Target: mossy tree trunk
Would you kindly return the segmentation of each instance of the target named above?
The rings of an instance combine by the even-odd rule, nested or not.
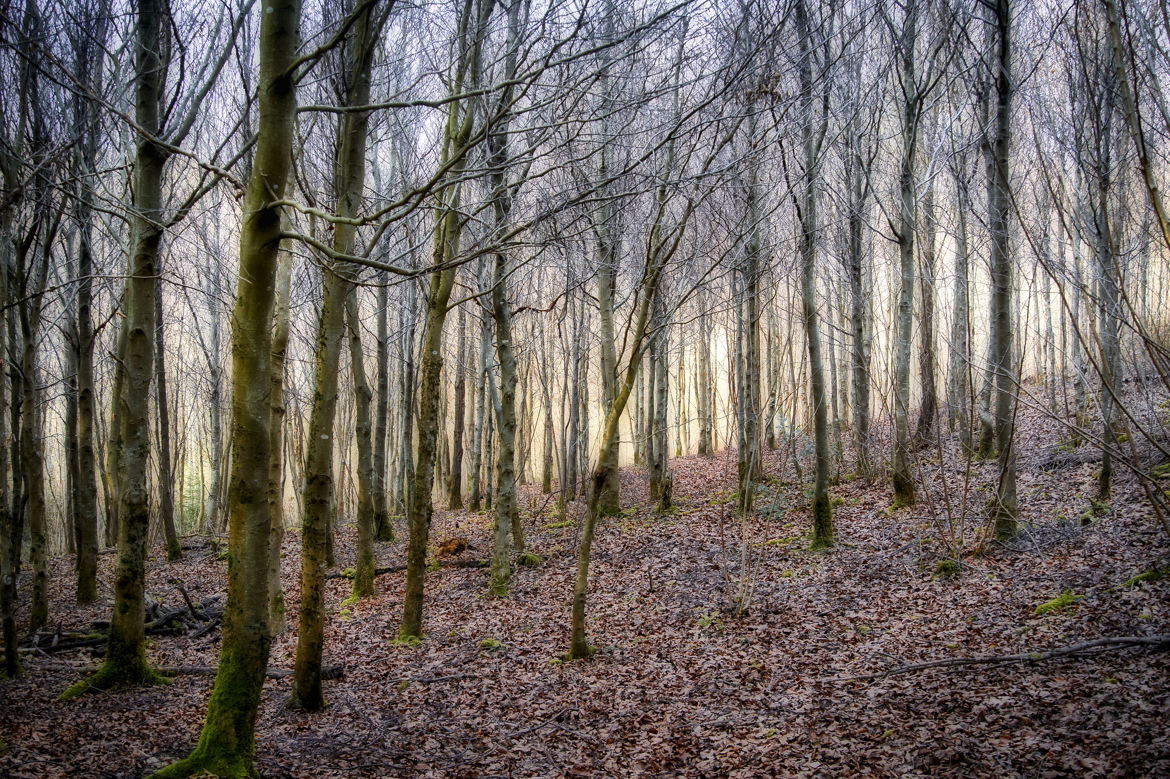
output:
[[[831,547],[835,541],[831,505],[828,489],[831,467],[825,374],[823,366],[816,294],[816,245],[819,226],[817,189],[819,184],[820,152],[827,129],[829,116],[824,111],[818,115],[814,107],[814,85],[812,69],[814,49],[805,0],[796,0],[795,19],[801,49],[799,74],[800,92],[801,137],[804,160],[804,172],[799,213],[801,228],[799,243],[801,263],[801,302],[809,360],[810,391],[814,422],[815,455],[813,509],[813,546]]]
[[[125,319],[127,308],[127,292],[124,291],[118,308],[121,314],[115,343],[116,363],[109,399],[110,411],[105,462],[105,477],[109,487],[106,504],[105,546],[117,546],[121,511],[120,489],[121,473],[124,453],[122,443],[123,413],[123,398],[125,394],[125,372],[116,366],[124,365],[126,360],[127,330]]]
[[[19,638],[15,618],[17,585],[23,529],[20,513],[10,510],[10,469],[9,448],[2,443],[8,439],[8,417],[2,412],[9,400],[9,386],[5,378],[9,373],[9,350],[0,348],[0,624],[3,635],[4,657],[3,675],[12,680],[21,674],[18,648]],[[12,249],[10,238],[12,223],[11,210],[4,210],[0,240],[0,299],[6,306],[9,302],[10,288],[9,272]]]
[[[492,276],[491,311],[495,327],[495,343],[500,375],[500,390],[497,414],[499,442],[496,465],[496,497],[494,516],[495,533],[489,586],[496,595],[505,593],[510,573],[509,552],[524,553],[524,540],[516,496],[516,435],[517,431],[516,398],[518,375],[513,339],[511,312],[507,294],[508,260],[506,249],[500,248],[495,252]],[[513,194],[516,185],[509,180],[509,152],[508,137],[522,23],[527,17],[527,0],[513,0],[508,9],[508,27],[505,55],[497,101],[488,120],[487,139],[489,172],[488,179],[491,193],[496,241],[502,241],[509,226]],[[511,547],[508,543],[509,531],[511,535]]]
[[[372,394],[366,375],[364,355],[360,332],[360,320],[358,311],[357,290],[352,288],[345,302],[346,323],[349,337],[350,362],[354,385],[356,441],[358,455],[357,470],[358,491],[357,514],[357,544],[353,596],[358,597],[368,597],[374,594],[374,570],[375,513],[373,504],[374,474],[372,450],[372,427],[370,410]]]
[[[406,639],[422,639],[423,597],[427,547],[432,509],[432,491],[439,430],[443,330],[456,271],[449,263],[457,255],[463,220],[460,210],[460,177],[466,169],[475,115],[472,105],[467,99],[453,99],[449,105],[442,141],[441,166],[449,170],[448,178],[438,189],[439,210],[435,227],[432,260],[433,268],[428,289],[418,396],[418,439],[417,458],[408,511],[409,535],[403,609],[400,637]],[[480,82],[480,54],[487,23],[495,0],[465,0],[457,31],[459,52],[455,78],[451,86],[451,95],[458,96],[466,86],[473,88]]]
[[[331,559],[330,546],[336,501],[333,463],[338,393],[338,365],[345,318],[345,306],[352,286],[341,273],[350,269],[333,262],[325,270],[324,295],[317,333],[315,382],[308,437],[302,530],[301,596],[298,625],[298,636],[291,706],[315,712],[324,706],[321,675],[324,625],[324,567]],[[335,211],[339,221],[333,223],[333,251],[340,256],[353,254],[357,229],[349,221],[358,213],[365,186],[368,113],[353,111],[344,113],[339,121],[337,157],[334,173]],[[386,12],[380,10],[375,17],[370,5],[359,11],[345,44],[346,58],[340,92],[347,107],[369,104],[371,67],[375,45]],[[368,531],[364,539],[368,585],[372,592],[372,539]],[[368,520],[372,521],[368,480],[363,495]],[[368,396],[366,400],[366,466],[369,466]],[[355,376],[360,369],[364,385],[364,365],[353,365]],[[356,346],[360,363],[360,337]],[[364,553],[359,548],[359,564]]]
[[[483,485],[481,474],[484,457],[485,423],[487,411],[489,374],[488,359],[490,348],[490,320],[481,311],[479,346],[476,362],[474,405],[472,412],[472,431],[470,469],[470,486],[468,500],[468,507],[471,512],[480,512],[483,494]],[[486,283],[483,279],[487,258],[481,256],[479,274],[481,282],[480,289],[486,291]]]
[[[165,73],[163,57],[169,25],[165,3],[155,0],[143,0],[138,4],[135,67],[135,118],[146,134],[137,139],[133,189],[133,209],[128,276],[124,295],[125,315],[119,339],[124,338],[124,359],[117,364],[116,373],[120,373],[121,392],[114,397],[119,419],[120,468],[117,473],[118,519],[118,556],[115,573],[114,602],[105,661],[94,676],[66,691],[65,696],[85,692],[86,688],[108,689],[130,685],[159,683],[162,679],[150,667],[145,657],[145,564],[150,512],[149,481],[147,471],[150,450],[149,401],[151,385],[154,375],[157,270],[163,226],[162,172],[170,154],[158,141]]]
[[[21,366],[23,390],[20,439],[21,449],[21,461],[25,486],[25,509],[29,531],[29,549],[33,578],[29,622],[29,630],[34,632],[48,623],[48,555],[46,533],[46,507],[44,477],[44,463],[40,401],[41,397],[36,345],[37,339],[40,300],[38,295],[36,300],[22,305],[20,314],[23,344]]]
[[[275,636],[285,628],[285,607],[281,578],[281,549],[284,533],[284,431],[287,414],[284,395],[287,349],[290,331],[289,314],[292,256],[286,252],[280,252],[278,263],[276,298],[272,332],[271,382],[270,461],[269,465],[268,498],[270,509],[270,535],[268,555],[269,579],[270,634]]]
[[[283,196],[291,163],[292,129],[296,103],[293,64],[299,42],[299,0],[269,0],[261,17],[258,133],[253,165],[244,201],[240,241],[240,268],[232,331],[233,381],[232,403],[233,447],[229,485],[229,549],[228,586],[220,661],[199,743],[190,757],[159,772],[165,778],[206,774],[237,777],[253,775],[254,725],[266,671],[271,638],[268,582],[271,511],[268,499],[271,409],[272,327],[282,215],[276,202]]]
[[[315,377],[307,440],[301,533],[301,588],[294,680],[290,706],[314,712],[325,706],[320,675],[324,624],[324,581],[326,546],[333,501],[334,479],[333,470],[334,426],[338,389],[338,364],[341,342],[345,298],[348,293],[348,283],[333,269],[326,266],[322,306],[319,315],[315,359]],[[347,242],[347,237],[337,238],[340,233],[352,233],[352,227],[339,225],[334,228],[335,249],[347,252],[353,240],[339,247],[337,241]]]

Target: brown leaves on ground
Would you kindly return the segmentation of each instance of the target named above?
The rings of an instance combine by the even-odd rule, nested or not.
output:
[[[970,475],[951,452],[919,452],[920,504],[892,513],[886,483],[847,479],[833,489],[839,545],[827,553],[808,552],[808,501],[800,485],[766,487],[747,521],[734,516],[734,459],[725,455],[673,461],[676,510],[655,516],[638,469],[623,472],[623,504],[635,508],[600,524],[591,574],[587,630],[599,652],[589,661],[564,663],[580,507],[572,504],[565,524],[546,497],[527,490],[522,499],[530,548],[547,560],[538,567],[516,567],[508,597],[490,599],[484,570],[446,566],[428,574],[424,642],[419,648],[395,645],[403,582],[401,570],[377,577],[377,596],[343,607],[350,585],[344,577],[327,581],[329,610],[325,664],[345,666],[345,679],[327,683],[328,710],[313,716],[285,709],[289,679],[268,681],[258,723],[256,764],[265,777],[453,776],[815,776],[828,775],[1071,776],[1170,775],[1170,654],[1132,650],[1019,666],[938,669],[868,681],[831,680],[935,658],[1035,651],[1108,635],[1170,633],[1170,578],[1122,587],[1134,574],[1166,563],[1165,544],[1135,484],[1120,482],[1108,514],[1081,525],[1094,487],[1092,461],[1042,466],[1042,447],[1021,454],[1020,502],[1025,529],[1014,543],[972,556],[982,524],[982,495],[994,479],[994,463],[975,465]],[[141,775],[187,753],[198,735],[211,678],[179,677],[166,687],[98,694],[60,705],[53,698],[79,676],[60,665],[91,666],[93,658],[79,652],[47,658],[25,657],[26,677],[0,684],[0,774],[17,777]],[[157,599],[175,602],[174,577],[197,599],[223,592],[224,562],[198,553],[178,564],[151,563],[147,589]],[[72,606],[68,560],[54,563],[52,614],[64,630],[107,617],[111,556],[105,555],[102,605]],[[198,639],[159,637],[149,648],[151,662],[167,666],[214,665],[218,650],[217,631]],[[474,549],[490,549],[490,515],[436,512],[433,538],[463,536]],[[290,622],[297,608],[298,539],[288,538],[283,558]],[[271,666],[292,667],[295,624],[274,640]],[[354,531],[343,525],[338,538],[338,566],[352,564]],[[770,453],[767,473],[792,480],[790,453]],[[1034,610],[1067,589],[1083,598],[1041,617]],[[1054,426],[1027,419],[1030,439],[1056,445]],[[402,563],[401,545],[379,548],[379,565]],[[945,562],[966,549],[957,570]],[[747,611],[736,617],[734,597]]]

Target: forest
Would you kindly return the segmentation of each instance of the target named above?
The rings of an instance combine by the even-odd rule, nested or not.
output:
[[[1170,260],[1170,13],[1147,0],[0,0],[0,775],[15,777],[1170,776]]]

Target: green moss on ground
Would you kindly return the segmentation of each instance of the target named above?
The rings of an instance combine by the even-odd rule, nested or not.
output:
[[[1043,616],[1048,614],[1061,612],[1086,596],[1075,594],[1072,590],[1066,589],[1061,592],[1058,596],[1050,600],[1037,605],[1034,612],[1036,616]]]

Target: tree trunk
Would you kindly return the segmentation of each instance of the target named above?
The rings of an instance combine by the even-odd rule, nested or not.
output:
[[[466,372],[465,359],[467,341],[464,320],[464,309],[460,306],[457,327],[458,332],[457,353],[455,371],[452,448],[451,457],[451,471],[448,488],[448,505],[450,510],[463,510],[462,488],[463,472],[462,467],[464,455],[463,446],[465,419]]]
[[[16,405],[14,393],[10,394],[6,377],[12,375],[15,379],[16,371],[10,371],[9,359],[12,351],[0,348],[0,620],[2,624],[4,655],[4,677],[15,680],[21,673],[18,645],[19,641],[15,617],[23,528],[22,513],[14,510],[9,500],[10,464],[15,477],[15,462],[10,462],[9,448],[3,444],[8,438],[8,419],[3,413],[4,405]],[[11,305],[11,291],[12,245],[11,241],[12,211],[6,208],[2,213],[3,227],[0,231],[0,299],[6,305]]]
[[[272,513],[266,495],[270,477],[272,328],[281,226],[280,208],[274,204],[284,193],[292,157],[292,128],[295,111],[295,83],[289,71],[298,47],[299,0],[268,0],[260,25],[260,74],[258,82],[258,131],[253,167],[244,199],[240,241],[240,278],[233,317],[232,471],[229,483],[230,518],[228,586],[219,665],[198,747],[190,757],[162,771],[159,776],[172,777],[198,775],[246,776],[252,773],[255,719],[266,671],[271,638],[269,617],[268,556]]]
[[[76,433],[77,457],[77,479],[74,486],[74,510],[78,520],[77,579],[77,603],[84,604],[97,599],[96,576],[98,539],[96,463],[94,437],[95,406],[93,364],[95,342],[92,321],[93,242],[92,223],[93,177],[101,126],[98,116],[99,107],[96,101],[83,96],[79,93],[74,96],[75,128],[81,139],[74,150],[74,167],[79,173],[75,206],[79,243],[76,298],[77,346],[76,387],[77,416]],[[106,13],[97,13],[92,19],[96,27],[92,38],[81,38],[85,50],[77,52],[75,75],[80,83],[87,83],[93,94],[101,94],[103,50],[109,25]]]
[[[325,270],[324,293],[317,336],[316,369],[306,465],[302,535],[301,599],[298,616],[298,637],[290,706],[314,712],[324,707],[321,672],[324,634],[324,565],[334,565],[331,545],[340,499],[335,488],[333,457],[335,448],[339,358],[347,305],[350,306],[351,364],[359,407],[359,473],[364,477],[360,492],[358,565],[355,569],[355,595],[373,593],[372,510],[369,473],[371,462],[369,419],[369,391],[364,372],[356,304],[349,282],[341,274],[351,270],[334,260]],[[339,219],[352,219],[359,211],[365,186],[368,113],[346,112],[339,122],[334,176],[335,212]],[[373,53],[381,25],[370,5],[360,12],[346,39],[342,89],[345,106],[363,106],[369,102]],[[356,227],[341,220],[333,224],[333,252],[342,256],[354,253]]]
[[[516,498],[516,444],[517,420],[515,407],[518,375],[513,339],[511,312],[507,297],[508,262],[505,250],[495,252],[492,281],[491,307],[495,328],[496,355],[500,368],[500,388],[498,408],[498,429],[499,443],[496,466],[496,492],[493,554],[490,575],[490,588],[495,595],[504,595],[511,573],[508,552],[524,553],[524,539]],[[508,135],[513,88],[521,33],[521,13],[527,18],[527,3],[514,0],[508,8],[508,27],[505,58],[501,75],[504,84],[499,92],[497,113],[489,127],[487,138],[489,175],[496,241],[502,240],[509,225],[512,203],[512,187],[508,175],[509,156]],[[511,550],[506,540],[510,530]]]
[[[161,285],[156,282],[154,291],[155,339],[155,367],[156,413],[158,424],[158,467],[159,511],[166,544],[168,563],[182,559],[182,553],[175,529],[174,474],[171,462],[170,409],[168,404],[165,365],[165,342]]]
[[[123,424],[123,399],[125,392],[125,371],[120,367],[125,365],[127,354],[127,294],[124,290],[119,306],[122,316],[116,340],[115,367],[110,396],[110,419],[106,444],[106,481],[109,485],[106,503],[105,547],[117,546],[120,529],[121,487],[120,482],[124,456],[122,432]]]
[[[432,505],[431,497],[437,444],[442,361],[442,334],[456,270],[447,263],[457,255],[463,222],[460,212],[460,177],[466,169],[468,145],[471,139],[475,113],[465,100],[455,99],[449,105],[441,152],[441,166],[449,168],[450,178],[441,184],[437,193],[440,206],[434,232],[433,265],[428,292],[419,393],[417,462],[408,510],[409,536],[400,638],[422,640],[423,592]],[[451,95],[458,96],[467,84],[476,87],[480,79],[480,51],[484,30],[493,6],[493,0],[480,0],[466,5],[457,33],[460,45],[458,76],[451,84]],[[470,15],[474,11],[477,17],[472,30]]]
[[[123,375],[124,393],[114,398],[120,409],[121,465],[118,484],[119,510],[118,558],[115,575],[115,594],[105,661],[96,674],[66,691],[66,697],[93,689],[107,689],[129,685],[158,683],[163,679],[149,667],[145,654],[145,560],[150,511],[147,465],[149,458],[149,398],[153,373],[157,272],[162,230],[162,173],[169,154],[156,140],[161,126],[160,106],[165,89],[163,56],[166,12],[159,0],[142,0],[138,7],[135,77],[136,122],[147,134],[137,140],[133,194],[132,243],[125,294],[126,316],[120,336],[125,338],[125,358],[115,370]]]
[[[802,280],[801,300],[810,368],[810,389],[814,420],[815,466],[813,503],[813,546],[830,548],[834,543],[834,532],[828,487],[831,465],[828,430],[827,402],[816,299],[816,242],[819,229],[817,200],[819,139],[823,137],[829,117],[823,113],[814,126],[812,62],[813,49],[805,0],[797,0],[795,14],[801,49],[800,80],[801,85],[802,143],[804,154],[804,186],[800,211],[801,221],[800,247]]]
[[[935,250],[936,230],[934,207],[934,185],[929,183],[922,202],[921,221],[922,240],[920,248],[921,271],[920,276],[920,293],[921,299],[919,368],[921,387],[921,406],[914,436],[915,444],[921,447],[928,444],[933,434],[938,405],[935,381],[936,363],[934,336],[934,289],[936,269],[936,254]]]
[[[29,630],[35,631],[44,626],[48,619],[48,555],[46,535],[46,507],[44,481],[44,464],[39,383],[36,348],[38,327],[34,324],[40,313],[24,309],[40,307],[39,299],[21,307],[23,342],[21,369],[22,376],[21,461],[26,492],[24,509],[27,517],[30,541],[30,560],[33,575],[32,598],[29,615]]]
[[[1012,257],[1009,240],[1012,202],[1010,187],[1011,106],[1014,88],[1011,79],[1011,57],[1010,0],[996,0],[995,21],[997,56],[994,62],[997,99],[995,115],[995,135],[992,153],[989,200],[989,230],[991,238],[991,256],[992,356],[996,384],[995,418],[996,444],[999,451],[1000,477],[994,509],[995,533],[1000,539],[1014,537],[1017,528],[1016,457],[1013,444],[1014,404],[1017,380],[1012,365]]]
[[[387,476],[387,436],[389,412],[389,363],[388,358],[390,346],[388,330],[388,288],[384,274],[380,277],[382,282],[378,289],[378,329],[376,359],[376,384],[377,398],[374,427],[373,458],[374,479],[373,488],[373,502],[376,540],[385,542],[393,541],[393,528],[389,515],[386,484]]]
[[[353,593],[355,597],[367,597],[374,594],[374,557],[375,521],[373,498],[374,469],[372,455],[372,429],[370,410],[372,395],[365,372],[364,356],[360,334],[360,321],[358,313],[356,288],[351,290],[346,302],[346,320],[349,333],[350,361],[355,394],[356,439],[358,455],[357,556],[354,575]]]
[[[958,428],[961,445],[969,453],[973,452],[972,429],[970,407],[972,386],[971,369],[972,362],[970,346],[969,261],[967,215],[970,206],[965,178],[968,168],[964,156],[960,155],[957,161],[956,189],[957,233],[955,237],[953,296],[953,309],[951,329],[951,347],[949,368],[948,417],[951,429]]]
[[[898,232],[900,285],[896,317],[894,382],[895,386],[894,417],[895,435],[892,480],[895,506],[910,506],[916,500],[910,460],[909,406],[910,402],[910,360],[912,329],[914,280],[915,179],[917,133],[921,106],[919,94],[905,95],[902,121],[902,143],[899,174],[900,203]],[[915,47],[917,36],[917,7],[911,4],[907,9],[899,45],[901,81],[909,89],[915,89]]]
[[[290,293],[292,258],[288,252],[281,252],[278,256],[277,284],[272,331],[272,352],[270,406],[271,410],[269,460],[268,500],[271,511],[268,556],[269,622],[270,635],[274,636],[282,632],[285,626],[285,607],[281,577],[281,550],[284,534],[284,433],[286,420],[285,389],[286,358],[290,329]]]

